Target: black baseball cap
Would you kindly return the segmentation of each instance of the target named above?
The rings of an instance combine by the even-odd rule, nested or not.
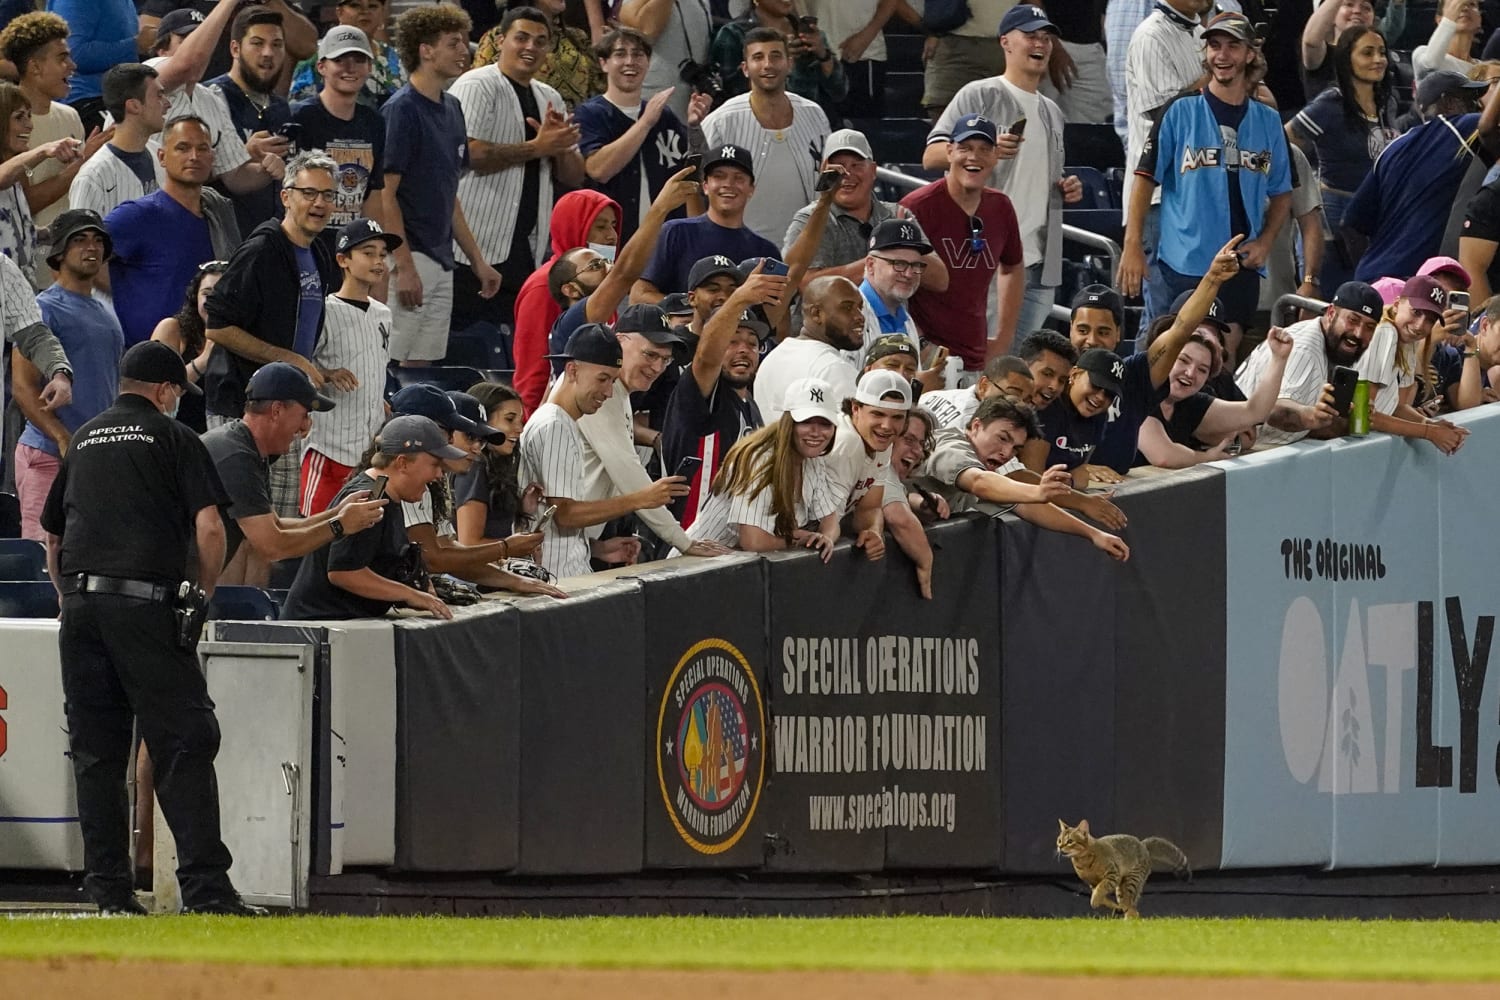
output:
[[[264,365],[252,375],[247,385],[245,395],[246,401],[290,401],[300,403],[310,411],[323,412],[333,409],[335,405],[334,400],[317,392],[306,373],[296,366],[286,362],[273,362]]]
[[[1211,302],[1207,312],[1202,321],[1214,325],[1222,332],[1227,333],[1230,327],[1225,308],[1221,300],[1216,297]],[[1194,293],[1194,290],[1188,290],[1178,295],[1173,302],[1169,312],[1175,314],[1180,312]]]
[[[723,255],[712,255],[698,259],[689,271],[688,290],[696,289],[712,278],[721,275],[728,276],[738,284],[744,283],[744,277],[734,261]]]
[[[1416,105],[1420,109],[1426,109],[1437,103],[1442,97],[1450,93],[1461,91],[1470,91],[1470,96],[1478,98],[1479,93],[1487,89],[1488,83],[1483,80],[1471,80],[1462,74],[1451,70],[1436,70],[1425,75],[1417,84],[1415,90]]]
[[[668,323],[666,315],[657,304],[637,303],[628,306],[620,311],[615,326],[616,333],[634,333],[642,336],[652,343],[659,345],[680,344],[683,340]]]
[[[1351,310],[1369,318],[1379,319],[1384,309],[1384,303],[1378,291],[1370,285],[1360,281],[1348,281],[1339,286],[1331,302],[1333,306]]]
[[[622,350],[614,331],[605,324],[587,323],[578,327],[570,336],[562,353],[546,355],[548,360],[571,361],[618,368],[622,363]]]
[[[740,313],[736,327],[750,329],[762,343],[769,339],[771,332],[771,326],[761,306],[753,306]],[[721,306],[710,315],[710,321],[716,316],[725,306]]]
[[[108,260],[112,255],[112,241],[99,215],[94,211],[87,209],[69,209],[56,217],[49,228],[51,243],[46,259],[47,264],[54,269],[57,269],[69,241],[74,235],[91,230],[98,232],[102,237],[104,248],[103,260]]]
[[[384,231],[377,221],[366,218],[359,218],[339,228],[335,249],[339,253],[348,253],[361,244],[374,240],[383,240],[388,251],[393,251],[402,245],[404,241],[401,237]]]
[[[1089,374],[1091,383],[1096,387],[1109,392],[1118,397],[1121,393],[1123,386],[1124,362],[1116,353],[1107,350],[1094,348],[1084,351],[1079,357],[1076,366]]]
[[[401,414],[393,417],[384,424],[378,435],[379,448],[383,454],[392,456],[409,454],[426,453],[445,460],[456,460],[468,457],[466,452],[448,443],[447,436],[439,425],[426,416],[411,414]]]
[[[468,393],[455,390],[449,390],[445,393],[454,404],[460,416],[467,418],[477,424],[480,429],[476,436],[490,443],[503,444],[507,439],[507,434],[488,425],[488,413],[480,400]]]
[[[925,255],[933,250],[920,225],[914,219],[887,219],[876,225],[872,232],[868,248],[873,251],[895,248],[909,248]]]
[[[441,427],[451,431],[460,431],[474,438],[487,438],[486,427],[460,413],[454,401],[442,390],[433,385],[423,383],[408,386],[402,389],[391,398],[391,407],[396,414],[421,416],[429,418]]]
[[[1080,309],[1100,309],[1110,312],[1117,326],[1123,324],[1123,314],[1124,306],[1123,299],[1116,290],[1101,284],[1091,284],[1079,290],[1071,300],[1070,311],[1076,312]]]
[[[695,312],[688,300],[686,293],[677,292],[666,295],[657,305],[668,318],[674,317],[689,316]]]
[[[708,152],[702,167],[702,173],[705,177],[717,166],[727,164],[735,166],[743,171],[754,181],[753,158],[748,150],[733,144],[726,144]]]
[[[163,342],[148,340],[136,344],[126,351],[121,360],[120,378],[151,384],[167,383],[176,385],[190,393],[201,395],[201,389],[188,380],[186,366],[178,352]]]

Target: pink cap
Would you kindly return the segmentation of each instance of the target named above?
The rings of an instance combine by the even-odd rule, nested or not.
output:
[[[1388,306],[1393,304],[1401,296],[1405,283],[1401,279],[1390,277],[1383,277],[1372,282],[1372,287],[1379,293],[1384,304]]]
[[[1445,272],[1451,273],[1457,277],[1467,286],[1471,284],[1472,280],[1468,272],[1456,259],[1449,256],[1435,256],[1426,260],[1418,270],[1416,275],[1433,275]]]

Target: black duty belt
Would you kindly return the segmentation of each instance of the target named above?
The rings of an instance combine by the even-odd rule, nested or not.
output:
[[[112,595],[159,603],[166,603],[173,599],[175,588],[171,585],[148,581],[89,574],[76,574],[63,578],[61,590],[64,595],[84,593]]]

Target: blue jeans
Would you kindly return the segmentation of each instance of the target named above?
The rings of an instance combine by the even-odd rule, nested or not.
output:
[[[1031,333],[1048,325],[1051,314],[1051,308],[1056,300],[1057,286],[1041,285],[1043,265],[1039,263],[1025,268],[1026,279],[1024,296],[1020,308],[1017,322],[1015,339],[1017,343]]]

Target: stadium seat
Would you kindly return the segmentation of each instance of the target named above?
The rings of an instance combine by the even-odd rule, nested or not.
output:
[[[1067,163],[1089,166],[1102,171],[1112,167],[1124,167],[1125,155],[1123,145],[1111,124],[1066,123],[1064,127],[1064,139],[1065,157]]]
[[[279,607],[268,592],[255,587],[235,586],[221,586],[216,589],[210,601],[207,617],[212,620],[229,620],[242,621],[275,620],[279,615]]]
[[[0,581],[0,618],[56,618],[59,613],[59,604],[55,588],[50,581]]]
[[[40,542],[28,539],[7,538],[0,540],[0,581],[32,581],[47,580],[45,546]]]
[[[466,391],[475,384],[486,380],[484,373],[472,367],[462,366],[441,366],[409,367],[393,366],[390,370],[402,388],[418,384],[432,384],[445,391],[451,390]]]
[[[513,383],[514,369],[485,369],[484,374],[487,381],[502,383],[509,385]]]
[[[0,538],[19,538],[21,533],[21,522],[19,501],[15,494],[0,492]]]
[[[1081,201],[1067,206],[1067,210],[1085,210],[1118,209],[1112,197],[1109,183],[1104,173],[1097,168],[1085,165],[1065,166],[1064,175],[1072,174],[1078,177],[1083,187],[1083,197]]]
[[[1116,207],[1096,208],[1084,208],[1068,207],[1063,210],[1063,223],[1108,238],[1118,243],[1123,239],[1123,224],[1121,211]],[[1072,259],[1081,259],[1069,248],[1065,248],[1065,255]],[[1096,248],[1083,248],[1088,253],[1097,252]]]

